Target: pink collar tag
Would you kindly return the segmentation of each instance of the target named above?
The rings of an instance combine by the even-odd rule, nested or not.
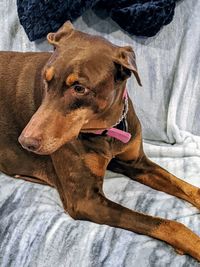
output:
[[[115,128],[112,127],[112,128],[107,129],[106,135],[108,135],[109,136],[117,139],[124,143],[130,142],[129,141],[131,138],[131,134],[128,132]],[[128,94],[126,88],[125,88],[124,92],[123,97],[125,100],[128,100]],[[105,130],[98,130],[93,132],[94,134],[98,134],[98,135],[102,134]]]
[[[130,142],[129,141],[131,137],[131,134],[128,132],[126,132],[116,128],[111,128],[107,130],[107,135],[117,139],[124,143]]]
[[[116,128],[110,128],[106,131],[108,132],[105,134],[109,136],[117,139],[124,143],[130,142],[129,141],[131,137],[131,134],[128,132],[126,132]],[[97,131],[92,132],[95,134],[99,134],[98,135],[102,134],[105,130],[99,130]]]

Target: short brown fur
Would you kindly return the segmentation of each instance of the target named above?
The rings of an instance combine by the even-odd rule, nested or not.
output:
[[[59,193],[66,211],[75,219],[82,219],[125,229],[157,238],[170,244],[181,254],[186,253],[200,261],[200,238],[190,230],[180,223],[135,212],[107,199],[103,192],[103,179],[106,169],[121,173],[137,181],[156,189],[181,198],[200,208],[200,190],[196,187],[184,182],[152,162],[143,153],[141,127],[130,99],[129,100],[129,110],[127,116],[128,130],[132,135],[131,140],[126,144],[105,135],[100,136],[93,134],[94,130],[111,128],[121,116],[124,107],[123,94],[127,79],[133,72],[139,84],[141,84],[136,65],[134,52],[131,47],[118,47],[100,37],[93,36],[74,30],[72,24],[68,22],[56,33],[50,33],[47,40],[55,46],[55,51],[51,53],[32,53],[0,52],[0,89],[1,93],[0,104],[0,170],[11,176],[56,187]],[[72,84],[76,79],[79,86],[79,88]]]

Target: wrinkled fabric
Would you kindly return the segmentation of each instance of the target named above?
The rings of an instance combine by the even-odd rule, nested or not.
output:
[[[93,8],[98,13],[106,15],[105,13],[115,21],[119,26],[130,34],[149,37],[155,35],[160,30],[162,26],[166,25],[171,22],[173,18],[176,0],[158,0],[154,1],[146,0],[117,0],[113,1],[101,0],[89,0],[85,1],[75,0],[62,0],[58,1],[50,0],[45,1],[37,0],[17,0],[18,12],[20,21],[31,41],[44,37],[51,31],[56,31],[65,21],[69,20],[74,21],[88,9]]]
[[[128,83],[128,90],[142,125],[145,140],[144,149],[150,158],[174,174],[186,181],[200,187],[200,126],[199,122],[200,108],[200,66],[199,49],[200,33],[199,0],[183,1],[176,5],[174,20],[154,37],[147,39],[132,37],[119,30],[118,26],[109,18],[99,18],[93,11],[87,11],[74,23],[77,29],[93,34],[101,35],[118,45],[133,45],[137,58],[137,63],[143,86],[139,87],[133,77]],[[62,203],[56,190],[49,187],[14,179],[1,173],[0,180],[0,267],[7,267],[95,267],[130,267],[134,266],[151,267],[169,266],[174,267],[198,267],[199,263],[190,257],[177,255],[173,248],[161,241],[125,230],[84,221],[76,221],[63,211]],[[107,197],[131,209],[145,213],[182,222],[200,236],[200,212],[189,203],[164,193],[157,191],[117,174],[107,172],[104,184],[104,191]],[[35,51],[48,51],[53,49],[45,40],[38,42],[30,42],[18,20],[15,0],[1,0],[0,5],[0,23],[2,27],[0,33],[0,50]]]

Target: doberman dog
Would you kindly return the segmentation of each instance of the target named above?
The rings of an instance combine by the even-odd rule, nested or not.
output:
[[[56,49],[51,53],[36,52],[32,53],[0,52],[0,90],[1,94],[0,103],[0,170],[13,177],[50,185],[58,190],[65,210],[75,219],[86,220],[101,224],[105,224],[143,234],[165,241],[174,247],[176,251],[182,254],[186,253],[200,261],[200,238],[181,223],[147,215],[133,211],[107,199],[102,189],[103,179],[106,169],[123,174],[134,180],[187,201],[200,209],[200,189],[187,183],[171,174],[148,159],[143,151],[141,129],[140,123],[136,115],[131,101],[126,92],[126,81],[133,73],[138,83],[141,84],[136,65],[134,51],[130,46],[120,47],[113,44],[101,37],[91,35],[75,30],[70,22],[66,22],[57,32],[48,34],[47,39]]]

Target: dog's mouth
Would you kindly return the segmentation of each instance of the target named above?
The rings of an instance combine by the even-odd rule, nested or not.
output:
[[[85,133],[89,132],[93,132],[102,130],[103,131],[107,129],[105,128],[83,128],[85,129],[81,129],[81,132]]]
[[[52,154],[61,147],[65,144],[72,141],[76,139],[78,137],[74,136],[70,137],[68,141],[67,139],[66,142],[62,143],[60,143],[60,140],[55,140],[57,139],[51,141],[49,140],[44,144],[41,142],[40,146],[37,146],[31,141],[30,145],[28,142],[30,141],[28,141],[23,139],[23,136],[20,136],[18,140],[22,147],[27,150],[27,151],[32,152],[39,155],[50,155]]]
[[[35,154],[44,155],[49,155],[53,153],[61,147],[66,144],[74,140],[77,138],[80,131],[80,129],[78,129],[78,125],[77,127],[74,127],[74,129],[67,131],[61,136],[56,137],[52,136],[47,136],[46,134],[42,133],[43,134],[41,138],[37,137],[29,137],[23,134],[27,132],[22,132],[18,139],[19,142],[23,148],[30,152],[34,152]]]
[[[41,140],[34,138],[30,138],[24,137],[24,136],[23,132],[19,137],[18,140],[22,147],[28,151],[40,155],[49,155],[53,153],[61,147],[66,144],[76,139],[78,135],[79,134],[69,134],[67,138],[65,135],[65,139],[63,138],[46,138],[45,142]]]
[[[35,154],[42,155],[49,155],[53,153],[62,146],[77,139],[79,134],[79,133],[83,132],[84,133],[89,133],[99,131],[103,131],[107,129],[103,128],[89,128],[87,129],[81,129],[75,134],[71,135],[64,141],[55,138],[49,139],[47,140],[49,141],[44,144],[41,139],[41,143],[38,139],[29,138],[25,137],[24,136],[22,133],[18,139],[19,142],[23,148],[30,152],[34,152]]]

